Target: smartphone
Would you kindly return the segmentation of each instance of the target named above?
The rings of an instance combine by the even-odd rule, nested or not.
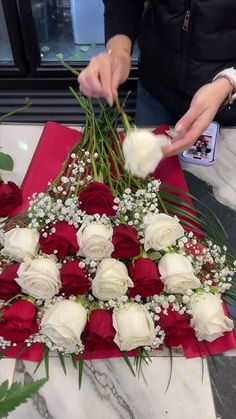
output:
[[[216,150],[216,146],[219,133],[219,124],[216,122],[212,122],[209,126],[190,148],[182,153],[180,157],[182,161],[208,166],[214,164]]]

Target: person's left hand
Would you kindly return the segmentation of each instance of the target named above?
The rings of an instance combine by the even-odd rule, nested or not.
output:
[[[173,139],[171,144],[163,148],[163,157],[166,157],[178,154],[190,147],[211,123],[215,115],[222,104],[232,91],[232,84],[225,78],[219,78],[211,83],[203,85],[196,93],[193,98],[189,109],[181,119],[176,123],[175,129],[178,135]]]

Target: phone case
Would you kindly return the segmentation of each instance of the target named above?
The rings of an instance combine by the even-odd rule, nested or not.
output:
[[[190,148],[182,153],[180,157],[183,161],[196,164],[208,166],[213,164],[215,159],[216,147],[219,131],[219,124],[216,122],[212,122],[209,126]]]

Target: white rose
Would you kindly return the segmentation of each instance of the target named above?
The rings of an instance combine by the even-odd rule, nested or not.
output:
[[[97,269],[96,275],[92,283],[92,292],[94,296],[101,300],[108,300],[118,298],[126,294],[128,287],[132,287],[133,283],[131,279],[128,275],[128,271],[124,263],[112,258],[106,258],[101,261]]]
[[[24,228],[14,228],[11,230],[7,231],[4,235],[3,243],[4,247],[1,252],[4,256],[9,257],[14,260],[20,262],[27,258],[32,258],[36,252],[38,247],[39,239],[39,234],[36,229]]]
[[[176,216],[172,217],[165,214],[156,214],[144,217],[144,247],[146,251],[150,249],[161,250],[165,248],[174,244],[176,240],[184,235],[184,230],[180,224],[178,219]]]
[[[22,289],[22,291],[36,298],[41,299],[49,299],[59,292],[61,284],[59,269],[56,263],[52,260],[48,258],[40,258],[38,259],[30,259],[21,264],[17,272],[18,278],[15,279]]]
[[[40,333],[48,337],[58,346],[62,348],[66,351],[70,353],[74,352],[83,346],[81,340],[81,334],[85,327],[87,320],[87,313],[85,309],[82,305],[70,300],[64,300],[57,303],[50,307],[45,311],[41,321],[41,329]]]
[[[159,163],[163,156],[162,147],[169,143],[168,137],[164,135],[156,135],[152,133],[146,129],[132,129],[126,136],[123,143],[123,149],[125,160],[125,166],[126,170],[130,172],[134,176],[141,178],[146,178],[150,174],[154,172]]]
[[[153,345],[152,344],[155,338],[155,330],[154,323],[147,309],[142,305],[135,303],[127,303],[119,310],[113,312],[113,326],[117,332],[115,336],[114,341],[121,350],[131,350],[141,346]]]
[[[215,295],[211,293],[196,293],[191,296],[188,305],[189,311],[190,309],[192,315],[191,324],[195,331],[196,336],[199,341],[206,340],[211,342],[220,337],[226,332],[233,330],[234,325],[232,320],[225,316],[222,305],[222,301],[219,295]]]
[[[96,261],[110,256],[114,249],[114,247],[111,241],[113,232],[113,228],[100,223],[93,222],[89,224],[81,226],[77,233],[77,238],[79,249],[78,255],[83,256]]]
[[[182,255],[175,253],[166,253],[160,260],[158,266],[162,281],[165,285],[165,291],[168,293],[178,293],[183,294],[189,289],[195,289],[200,287],[201,283],[199,279],[195,276],[193,272],[193,268],[190,262],[187,258]]]

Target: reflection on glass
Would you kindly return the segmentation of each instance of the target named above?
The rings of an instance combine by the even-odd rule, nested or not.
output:
[[[11,49],[7,28],[3,11],[2,2],[1,0],[0,1],[0,65],[3,64],[13,64],[13,57]]]
[[[104,8],[102,0],[31,0],[33,14],[40,50],[42,61],[47,62],[57,61],[57,53],[66,61],[89,61],[91,57],[104,50],[104,25],[103,18]]]

